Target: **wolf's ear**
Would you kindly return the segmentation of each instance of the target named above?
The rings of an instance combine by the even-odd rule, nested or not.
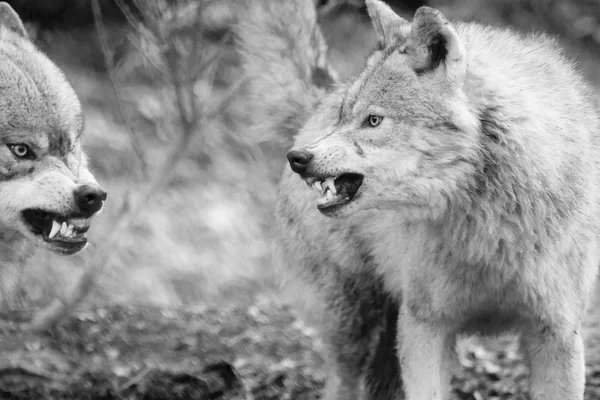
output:
[[[414,67],[418,74],[444,68],[445,76],[449,83],[462,85],[466,71],[466,62],[467,56],[465,46],[452,25],[438,10],[427,7],[420,7],[416,12],[412,24],[410,46],[409,51],[414,59]]]
[[[3,26],[26,39],[28,39],[28,35],[26,30],[19,16],[8,3],[4,2],[0,2],[0,26]]]
[[[375,29],[384,48],[393,45],[405,43],[410,33],[410,23],[395,13],[387,4],[380,0],[366,0],[366,4],[368,12],[372,20]]]

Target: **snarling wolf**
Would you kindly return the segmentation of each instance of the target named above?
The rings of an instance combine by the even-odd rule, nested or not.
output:
[[[75,254],[87,245],[86,235],[92,216],[101,210],[107,194],[98,184],[87,167],[87,161],[81,147],[81,136],[83,128],[82,109],[72,88],[58,68],[31,43],[19,17],[7,3],[1,2],[0,7],[0,237],[3,246],[0,250],[0,262],[4,265],[21,261],[28,256],[36,245],[61,254]]]
[[[510,30],[463,22],[451,23],[436,9],[421,7],[409,23],[380,0],[367,0],[367,7],[380,42],[367,61],[364,71],[351,82],[334,85],[299,131],[279,188],[275,261],[290,287],[295,285],[309,316],[316,320],[328,349],[330,373],[325,399],[388,398],[405,395],[409,400],[444,399],[450,396],[451,365],[455,362],[456,336],[466,334],[492,335],[509,331],[521,334],[523,350],[531,365],[530,394],[532,399],[583,400],[584,380],[584,351],[580,332],[583,313],[592,293],[599,263],[600,171],[600,122],[591,90],[552,38],[540,34],[524,36]],[[292,87],[294,98],[303,98],[303,91]]]

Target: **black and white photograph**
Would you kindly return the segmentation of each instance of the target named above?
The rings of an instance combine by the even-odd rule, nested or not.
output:
[[[600,0],[13,0],[0,2],[0,400],[600,400]]]

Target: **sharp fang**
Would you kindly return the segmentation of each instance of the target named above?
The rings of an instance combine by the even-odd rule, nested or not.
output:
[[[325,187],[328,187],[334,195],[337,195],[336,188],[335,189],[334,178],[332,177],[328,177],[324,182]]]
[[[322,185],[320,181],[316,181],[313,183],[313,187],[319,191],[320,192],[324,191],[323,190],[323,189]]]
[[[327,200],[330,200],[334,198],[334,195],[331,190],[327,190],[326,193]]]
[[[68,229],[67,224],[66,222],[63,222],[61,227],[60,232],[63,235],[65,235]]]
[[[61,228],[61,224],[60,224],[54,220],[52,220],[52,227],[49,236],[50,239],[54,238]]]

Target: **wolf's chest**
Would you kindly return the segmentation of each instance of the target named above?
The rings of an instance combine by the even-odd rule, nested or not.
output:
[[[520,294],[522,290],[517,268],[508,264],[492,265],[474,264],[462,261],[442,242],[431,237],[419,237],[419,232],[400,232],[392,238],[383,239],[376,247],[377,265],[388,289],[395,293],[401,293],[407,311],[412,313],[416,318],[433,322],[461,326],[475,320],[505,321],[516,319],[526,312],[525,301]]]

